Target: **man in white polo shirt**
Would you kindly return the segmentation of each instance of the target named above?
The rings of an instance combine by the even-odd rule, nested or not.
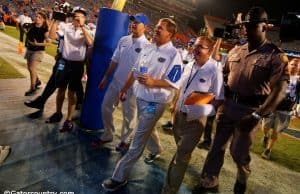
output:
[[[162,18],[156,26],[154,37],[154,44],[144,49],[138,61],[135,65],[120,93],[120,99],[124,100],[127,92],[134,82],[134,92],[137,98],[138,122],[134,136],[128,151],[118,163],[113,173],[112,178],[106,180],[101,184],[105,190],[114,191],[118,189],[126,184],[133,167],[142,154],[147,143],[151,136],[156,123],[163,113],[166,105],[168,103],[173,99],[172,92],[180,87],[180,83],[182,70],[182,63],[180,55],[172,44],[171,39],[175,34],[177,30],[175,22],[167,18]]]
[[[179,99],[176,105],[174,124],[173,128],[174,136],[177,146],[177,150],[172,159],[169,166],[165,184],[162,193],[169,194],[177,193],[184,177],[185,172],[190,160],[192,152],[198,143],[206,123],[208,111],[204,114],[200,114],[199,117],[193,118],[189,118],[192,110],[184,104],[186,100],[194,91],[208,93],[214,97],[210,104],[211,106],[205,104],[200,108],[206,109],[212,109],[212,114],[221,103],[224,98],[223,76],[222,72],[218,68],[217,61],[216,61],[210,57],[213,50],[213,41],[205,37],[197,39],[194,45],[194,60],[190,63],[193,65],[187,65],[183,75],[183,83],[180,92]]]
[[[62,107],[65,96],[65,92],[68,86],[68,113],[65,121],[63,126],[60,130],[60,132],[64,132],[71,131],[73,127],[72,118],[75,108],[77,99],[75,93],[77,91],[82,87],[81,79],[84,71],[84,65],[87,51],[87,47],[93,45],[93,34],[85,24],[86,16],[86,10],[80,7],[75,7],[73,11],[74,14],[72,23],[65,24],[58,27],[58,23],[54,22],[51,27],[49,34],[50,38],[55,39],[59,36],[63,36],[63,47],[62,58],[59,62],[57,70],[62,74],[62,79],[58,81],[57,85],[59,89],[58,90],[56,102],[56,112],[49,118],[49,122],[55,122],[59,121],[62,117]]]
[[[147,16],[142,13],[139,13],[134,16],[130,16],[131,22],[131,30],[132,34],[121,38],[116,49],[113,54],[111,63],[103,78],[99,84],[99,89],[103,89],[106,85],[108,78],[116,68],[113,79],[108,88],[105,94],[102,105],[102,119],[104,127],[104,132],[100,138],[99,142],[92,144],[95,146],[101,146],[104,144],[113,140],[113,133],[115,132],[115,128],[113,122],[113,113],[119,100],[119,95],[120,91],[128,77],[128,75],[139,56],[142,51],[145,47],[150,45],[150,43],[146,38],[144,34],[147,25],[149,25],[149,20]],[[125,152],[128,150],[129,144],[128,140],[135,126],[136,120],[136,101],[132,88],[129,88],[126,98],[122,103],[123,121],[121,131],[121,141],[116,147],[117,151]]]

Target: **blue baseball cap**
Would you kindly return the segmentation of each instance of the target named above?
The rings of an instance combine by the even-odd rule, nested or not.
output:
[[[148,18],[145,14],[141,13],[138,13],[135,15],[130,16],[130,20],[133,21],[135,21],[139,23],[143,23],[145,25],[149,25],[149,23],[150,23]]]

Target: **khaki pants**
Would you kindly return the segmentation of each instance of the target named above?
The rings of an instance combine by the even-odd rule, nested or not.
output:
[[[115,128],[113,122],[113,113],[119,100],[119,93],[123,84],[119,83],[115,80],[113,80],[110,84],[106,92],[103,101],[102,110],[102,122],[103,120],[104,131],[101,137],[101,140],[106,141],[112,140],[115,132]],[[132,89],[129,89],[127,94],[126,99],[122,104],[122,111],[123,121],[121,131],[121,142],[129,143],[129,138],[135,127],[136,123],[137,112],[136,109],[136,99],[134,95],[133,94]]]
[[[172,194],[177,192],[183,180],[185,172],[191,158],[192,153],[196,146],[199,141],[206,123],[207,117],[202,117],[198,120],[186,121],[186,115],[183,113],[177,112],[175,116],[174,127],[173,126],[174,137],[176,142],[177,148],[176,152],[171,161],[169,165],[168,171],[164,187],[162,193],[167,194]]]
[[[112,180],[123,182],[121,181],[127,180],[132,169],[137,160],[139,159],[142,154],[147,143],[152,146],[152,153],[158,153],[161,151],[161,147],[158,135],[156,131],[153,132],[155,126],[157,122],[163,113],[166,105],[161,103],[155,103],[155,113],[147,113],[147,107],[149,103],[140,99],[137,99],[138,118],[138,122],[136,130],[132,141],[128,151],[121,159],[117,164],[112,176]]]

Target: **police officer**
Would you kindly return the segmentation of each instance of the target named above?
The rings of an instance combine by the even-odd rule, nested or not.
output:
[[[192,61],[192,66],[186,66],[183,76],[183,84],[180,91],[180,95],[176,107],[174,124],[173,128],[177,149],[170,163],[165,184],[162,193],[177,193],[184,177],[185,172],[191,157],[192,152],[199,141],[207,120],[207,115],[200,115],[200,118],[190,120],[188,116],[189,112],[187,107],[184,104],[185,100],[195,91],[206,92],[210,93],[215,96],[213,100],[210,103],[216,110],[224,98],[223,79],[223,74],[218,68],[217,61],[210,57],[213,50],[213,41],[207,37],[197,38],[194,47],[194,56],[195,60]]]
[[[125,185],[134,165],[141,155],[151,135],[156,123],[164,112],[166,104],[172,100],[172,90],[179,88],[182,68],[182,62],[180,56],[170,39],[175,35],[177,28],[175,22],[168,18],[164,18],[159,20],[155,30],[154,40],[155,44],[145,48],[139,59],[138,63],[134,65],[134,69],[130,74],[128,79],[125,85],[120,92],[120,100],[124,99],[126,93],[135,81],[134,92],[137,98],[138,122],[134,136],[128,151],[118,163],[113,173],[112,178],[106,180],[101,184],[105,190],[114,191]]]
[[[217,127],[215,136],[212,147],[207,156],[202,173],[202,186],[205,188],[212,188],[218,186],[218,178],[224,159],[224,155],[227,141],[233,134],[233,137],[230,148],[231,154],[237,166],[237,175],[234,187],[234,193],[244,193],[246,189],[246,184],[250,171],[249,165],[250,161],[249,149],[253,141],[255,129],[261,118],[272,112],[285,96],[285,92],[288,78],[287,69],[287,58],[282,51],[266,39],[267,21],[268,20],[266,11],[260,7],[252,7],[247,14],[245,24],[248,43],[234,48],[230,51],[223,71],[225,78],[225,101],[223,105],[219,107],[217,114]]]
[[[134,16],[131,16],[130,19],[132,20],[131,27],[132,34],[127,36],[122,37],[119,42],[117,48],[114,53],[109,67],[100,83],[98,87],[102,90],[105,86],[108,78],[112,72],[116,69],[113,79],[108,88],[105,94],[103,102],[102,111],[102,117],[104,128],[104,132],[101,137],[99,142],[97,142],[97,145],[100,146],[104,144],[113,140],[113,134],[115,130],[113,123],[113,113],[119,100],[119,93],[123,85],[127,79],[128,75],[131,70],[133,65],[138,58],[139,55],[145,46],[149,46],[150,42],[146,38],[144,34],[147,25],[149,25],[149,20],[147,16],[143,13],[139,13]],[[123,120],[121,132],[121,142],[116,146],[117,151],[127,151],[129,146],[128,141],[129,137],[133,130],[135,126],[136,116],[136,100],[133,94],[132,88],[130,88],[127,93],[126,100],[122,102],[122,106]]]

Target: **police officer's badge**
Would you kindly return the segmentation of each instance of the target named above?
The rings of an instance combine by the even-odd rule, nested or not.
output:
[[[181,72],[182,74],[181,69],[181,65],[174,65],[171,71],[169,72],[168,76],[167,76],[170,81],[174,83],[178,81],[181,77]]]
[[[142,49],[141,48],[137,48],[136,47],[135,52],[140,53]]]
[[[162,63],[166,61],[166,59],[162,57],[160,57],[159,56],[158,61]]]

